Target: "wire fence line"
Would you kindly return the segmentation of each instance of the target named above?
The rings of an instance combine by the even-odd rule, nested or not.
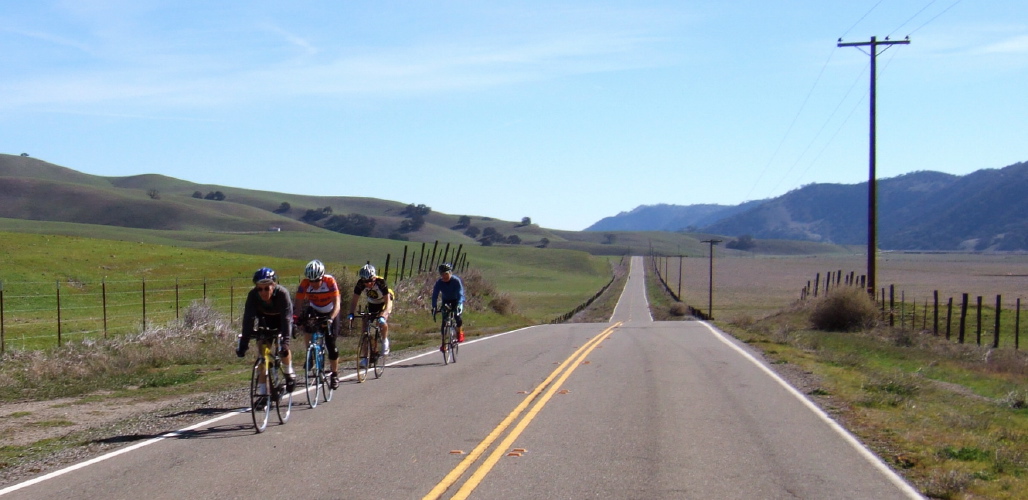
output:
[[[178,319],[184,310],[195,301],[200,301],[234,318],[240,315],[245,295],[252,285],[247,277],[227,278],[104,280],[93,282],[73,281],[35,282],[0,282],[0,354],[9,348],[35,349],[61,345],[65,342],[137,332],[152,324],[165,323]]]

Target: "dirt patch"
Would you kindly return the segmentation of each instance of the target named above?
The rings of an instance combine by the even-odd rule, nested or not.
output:
[[[125,445],[159,436],[180,429],[209,417],[238,409],[243,405],[246,399],[245,389],[230,391],[163,398],[159,400],[136,398],[115,398],[105,394],[92,394],[87,396],[44,401],[5,403],[0,410],[0,440],[5,448],[26,447],[19,458],[0,464],[0,487],[9,486],[32,477],[68,466],[113,450]],[[58,441],[67,438],[67,444],[57,445],[47,452],[46,440]]]

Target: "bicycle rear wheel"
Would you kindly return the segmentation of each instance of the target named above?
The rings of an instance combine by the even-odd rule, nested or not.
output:
[[[385,362],[382,358],[382,354],[384,343],[380,331],[376,326],[375,337],[375,345],[377,346],[373,358],[373,366],[376,379],[381,377],[384,374]]]
[[[308,404],[313,408],[317,406],[319,402],[320,391],[322,390],[321,380],[323,376],[319,367],[318,358],[318,350],[317,345],[312,343],[308,348],[304,366],[304,374],[305,392]]]
[[[358,346],[357,369],[357,376],[358,382],[364,382],[367,377],[368,367],[370,363],[371,347],[371,342],[370,335],[365,332],[360,337]]]
[[[267,394],[263,395],[258,395],[258,387],[259,379],[263,375],[267,381],[267,368],[262,357],[254,363],[250,386],[250,409],[256,433],[264,431],[267,426],[270,415],[270,402]]]

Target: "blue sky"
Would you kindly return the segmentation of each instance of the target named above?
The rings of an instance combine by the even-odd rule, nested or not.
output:
[[[924,169],[960,174],[1028,160],[1028,10],[1022,0],[686,1],[444,1],[437,2],[109,0],[3,2],[0,20],[0,152],[31,156],[90,174],[116,176],[157,173],[199,183],[313,195],[366,196],[427,205],[437,211],[518,220],[526,216],[546,228],[580,230],[602,218],[646,204],[734,203],[772,197],[814,182],[860,183],[867,180],[869,56],[857,48],[836,47],[837,39],[854,42],[910,36],[911,43],[883,50],[878,58],[878,178]]]

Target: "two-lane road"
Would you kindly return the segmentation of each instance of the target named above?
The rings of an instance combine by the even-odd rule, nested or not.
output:
[[[301,404],[287,425],[271,425],[266,433],[254,436],[247,413],[227,415],[171,437],[137,444],[137,448],[2,490],[3,500],[18,498],[326,498],[641,498],[918,498],[918,494],[834,423],[747,353],[746,349],[703,322],[652,322],[646,305],[641,258],[635,258],[630,280],[610,323],[539,326],[478,339],[462,346],[458,363],[444,366],[438,351],[393,362],[382,379],[342,384],[333,401],[312,410]]]

